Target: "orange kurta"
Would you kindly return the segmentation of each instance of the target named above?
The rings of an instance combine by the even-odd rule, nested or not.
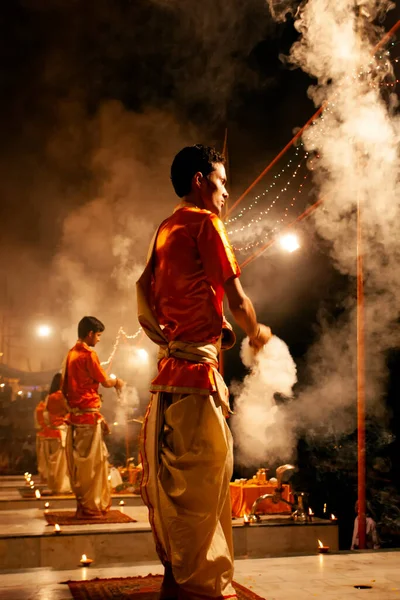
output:
[[[58,429],[54,428],[50,420],[50,416],[47,409],[46,405],[46,401],[40,401],[36,407],[35,412],[36,420],[40,428],[36,435],[43,438],[53,438],[60,439],[60,433]]]
[[[228,240],[222,221],[210,211],[190,205],[183,205],[161,224],[156,240],[152,292],[154,313],[168,340],[206,344],[217,342],[221,335],[223,324],[223,299],[225,282],[240,275],[240,269]],[[214,376],[210,364],[192,362],[171,357],[165,357],[158,364],[159,373],[152,382],[151,391],[168,391],[179,392],[185,389],[215,391]]]
[[[68,402],[69,407],[73,409],[70,415],[70,420],[71,424],[96,424],[101,417],[100,412],[97,412],[93,409],[100,411],[101,403],[101,399],[98,390],[99,384],[107,380],[107,375],[101,366],[96,352],[83,342],[78,341],[75,345],[69,352],[67,356],[64,376],[62,384],[62,390]],[[86,410],[95,411],[84,414],[73,414],[76,410],[85,413]]]

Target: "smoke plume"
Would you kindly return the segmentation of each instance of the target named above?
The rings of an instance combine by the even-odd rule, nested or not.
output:
[[[274,395],[278,393],[288,397],[292,397],[292,389],[297,380],[295,364],[285,343],[274,335],[265,347],[255,355],[249,344],[248,337],[242,342],[241,357],[244,364],[250,369],[250,373],[246,376],[242,384],[236,384],[233,388],[235,396],[235,415],[233,419],[233,428],[237,449],[237,459],[241,464],[250,466],[256,464],[270,463],[292,454],[295,438],[290,433],[290,423],[286,422],[286,416],[279,409],[275,401]]]

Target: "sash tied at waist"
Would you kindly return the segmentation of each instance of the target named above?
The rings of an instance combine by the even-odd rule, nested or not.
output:
[[[93,413],[99,413],[100,409],[101,408],[87,408],[85,409],[73,408],[68,405],[68,412],[75,415],[81,415]]]
[[[204,363],[210,365],[213,372],[216,391],[222,406],[225,416],[232,412],[229,403],[229,392],[221,374],[218,370],[218,357],[221,347],[221,339],[215,344],[197,344],[193,342],[185,342],[177,340],[171,341],[167,344],[159,345],[159,350],[157,360],[159,361],[164,358],[168,358],[172,357],[179,360],[186,360],[195,363]]]

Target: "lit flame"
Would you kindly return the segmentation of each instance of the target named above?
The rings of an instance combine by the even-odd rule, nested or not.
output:
[[[119,503],[120,506],[124,506],[125,504],[125,503],[122,499]]]
[[[113,424],[114,426],[118,426],[118,422],[116,420]]]
[[[311,508],[309,508],[308,511],[309,511],[309,515],[312,516],[314,514]]]
[[[318,543],[320,548],[324,547],[323,542],[322,544],[321,540],[318,540]]]
[[[112,373],[111,375],[110,373],[110,379],[116,380],[117,378],[117,376],[116,375]]]
[[[54,529],[55,532],[60,532],[61,530],[59,524],[55,524]]]
[[[34,487],[34,482],[31,480],[30,479],[29,484],[31,487]]]
[[[85,554],[83,554],[81,558],[81,561],[87,561],[87,555]]]
[[[333,514],[331,514],[331,520],[337,520],[337,517]]]
[[[44,506],[45,506],[46,509],[49,508],[50,504],[49,502],[46,502]]]
[[[40,499],[41,495],[40,491],[37,488],[35,491],[35,497],[38,499]]]
[[[326,512],[327,505],[325,502],[324,505],[323,511]]]

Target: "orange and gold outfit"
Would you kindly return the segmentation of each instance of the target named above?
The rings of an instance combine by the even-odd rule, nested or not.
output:
[[[161,224],[151,248],[146,268],[138,283],[138,318],[146,334],[159,345],[158,373],[151,385],[152,396],[142,429],[141,442],[143,468],[142,497],[147,506],[158,553],[166,569],[164,594],[190,600],[236,597],[232,586],[233,566],[233,551],[229,487],[233,466],[232,439],[225,417],[229,411],[228,392],[217,369],[223,329],[227,326],[223,316],[224,282],[239,275],[240,271],[222,223],[213,213],[185,202],[178,206],[173,215]]]
[[[40,402],[36,409],[36,419],[41,428],[37,435],[40,437],[40,460],[38,455],[38,464],[42,463],[41,469],[45,468],[47,484],[53,494],[64,494],[71,491],[65,449],[66,435],[67,431],[66,418],[68,411],[67,403],[61,391],[57,391],[47,396],[45,401]]]
[[[99,384],[107,381],[107,376],[100,364],[96,352],[79,340],[69,352],[65,362],[62,385],[62,391],[67,399],[69,411],[69,425],[66,444],[67,450],[67,460],[72,488],[77,500],[77,516],[96,516],[106,513],[111,505],[111,492],[108,477],[108,452],[103,437],[104,419],[100,412],[101,406],[101,400],[98,390]]]

